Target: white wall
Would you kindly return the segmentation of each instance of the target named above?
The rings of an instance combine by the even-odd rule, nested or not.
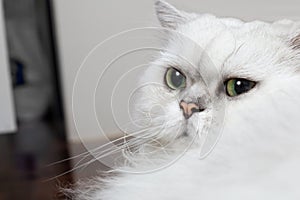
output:
[[[0,83],[0,134],[2,133],[6,133],[15,131],[16,127],[14,111],[11,85],[10,76],[8,68],[8,64],[7,45],[5,35],[5,28],[3,18],[3,13],[2,0],[0,2],[0,76],[1,74]]]
[[[75,129],[72,110],[72,91],[76,73],[85,57],[94,46],[112,35],[131,28],[147,26],[158,26],[153,7],[153,0],[129,0],[125,1],[115,0],[104,1],[98,0],[55,0],[54,4],[58,42],[60,56],[65,109],[67,120],[69,137],[72,141],[78,139]],[[232,16],[241,18],[245,20],[253,20],[258,19],[270,21],[283,18],[287,18],[296,20],[300,20],[300,1],[298,0],[230,0],[191,0],[187,1],[179,0],[170,0],[167,1],[179,8],[187,11],[202,12],[209,12],[221,16]],[[99,70],[103,70],[104,65],[99,65],[100,60],[93,58],[89,64],[95,65],[93,69],[85,74],[86,85],[81,88],[82,97],[82,102],[78,101],[75,105],[79,107],[81,114],[80,120],[84,122],[81,129],[85,131],[83,138],[96,138],[98,130],[95,126],[95,121],[91,110],[86,109],[91,102],[85,101],[86,91],[89,86],[87,82],[96,78],[94,74],[99,74]],[[118,131],[112,121],[107,119],[102,119],[102,122],[108,127],[105,131],[113,133]],[[120,48],[116,45],[112,45],[107,49],[107,53],[112,50]],[[101,104],[105,97],[106,93],[103,93],[98,103]],[[108,112],[108,110],[102,109],[102,113]],[[124,104],[120,98],[119,104]],[[131,61],[135,61],[135,58],[131,58]]]

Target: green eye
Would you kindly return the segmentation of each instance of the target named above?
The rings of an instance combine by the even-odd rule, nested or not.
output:
[[[226,92],[228,96],[233,97],[234,97],[247,92],[253,88],[256,84],[256,82],[245,79],[233,78],[234,79],[230,79],[225,82]]]
[[[184,88],[186,87],[186,79],[184,75],[179,71],[174,68],[169,68],[166,72],[165,77],[165,81],[168,87],[174,90]]]

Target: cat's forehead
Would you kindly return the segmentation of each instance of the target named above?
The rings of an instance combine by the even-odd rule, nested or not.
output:
[[[171,52],[174,52],[195,65],[196,67],[200,65],[205,56],[219,71],[230,76],[238,75],[242,73],[246,76],[249,71],[257,70],[266,73],[268,66],[273,67],[276,63],[284,58],[288,53],[288,45],[286,45],[284,39],[272,24],[257,21],[255,22],[245,23],[237,19],[232,19],[226,18],[220,19],[210,15],[200,16],[199,18],[181,26],[178,29],[179,34],[174,34],[171,39],[168,47]]]

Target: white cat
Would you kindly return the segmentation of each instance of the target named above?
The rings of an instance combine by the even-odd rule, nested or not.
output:
[[[141,146],[132,163],[121,169],[136,172],[150,169],[149,162],[162,168],[149,173],[125,173],[94,184],[87,191],[77,191],[77,199],[100,200],[180,200],[184,199],[193,200],[254,200],[281,199],[293,200],[300,199],[300,23],[284,20],[273,23],[267,23],[258,21],[248,22],[230,18],[218,18],[212,15],[188,13],[178,10],[164,1],[157,1],[156,6],[157,14],[162,26],[170,30],[164,50],[141,79],[141,84],[151,82],[160,83],[149,85],[141,90],[140,98],[136,101],[138,119],[148,119],[149,110],[158,104],[163,111],[154,112],[156,117],[152,117],[151,126],[165,124],[162,129],[154,128],[144,134],[153,141]],[[211,133],[216,135],[212,141],[218,141],[216,145],[211,141],[204,154],[212,150],[207,156],[200,159],[200,152],[205,147],[203,140],[209,138]],[[149,152],[159,146],[153,143],[158,142],[169,147],[169,157],[158,152]],[[147,160],[138,153],[149,151]],[[177,155],[182,155],[178,160],[174,160]]]

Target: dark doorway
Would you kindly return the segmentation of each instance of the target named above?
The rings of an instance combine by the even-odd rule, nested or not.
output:
[[[69,157],[67,145],[60,85],[59,76],[58,58],[55,43],[55,39],[53,18],[50,0],[4,0],[4,7],[7,41],[14,97],[18,127],[18,131],[13,134],[8,134],[0,135],[0,144],[1,148],[0,155],[0,200],[26,199],[30,200],[41,199],[63,199],[63,195],[59,191],[60,187],[63,187],[72,182],[71,174],[63,175],[51,180],[48,180],[70,169],[70,163],[66,162],[48,167],[46,166],[56,161]]]

